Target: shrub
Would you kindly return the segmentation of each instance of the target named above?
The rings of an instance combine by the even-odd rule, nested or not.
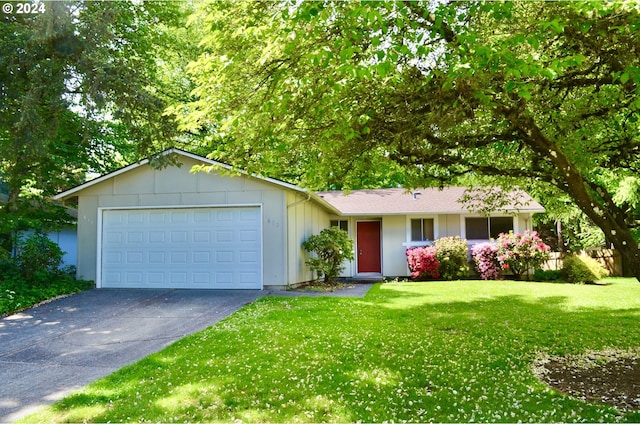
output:
[[[328,285],[334,284],[336,278],[344,268],[343,262],[346,260],[350,261],[354,259],[353,248],[353,241],[349,237],[347,232],[337,227],[332,227],[322,230],[319,234],[310,236],[302,245],[306,252],[315,253],[316,257],[310,257],[306,262],[310,269],[318,274],[318,278],[324,275],[324,283]]]
[[[467,277],[469,272],[468,261],[468,250],[467,241],[457,236],[455,237],[445,237],[437,239],[435,242],[436,257],[440,264],[439,271],[442,278],[448,280],[458,279]]]
[[[23,239],[19,239],[16,244],[16,257],[0,258],[0,316],[30,307],[42,301],[62,295],[69,294],[88,289],[93,286],[93,282],[88,281],[76,280],[71,272],[75,267],[61,268],[63,253],[59,246],[42,234],[33,234]]]
[[[412,278],[416,279],[433,278],[439,278],[440,274],[439,270],[440,264],[436,256],[436,249],[432,246],[425,247],[420,247],[410,248],[406,250],[407,261],[410,270]]]
[[[4,247],[0,246],[0,263],[8,261],[11,257],[11,256],[10,252],[6,249]]]
[[[0,261],[0,283],[5,280],[6,280],[15,276],[21,276],[20,271],[14,258],[8,258]]]
[[[563,269],[562,271],[568,283],[588,283],[597,281],[608,276],[608,272],[597,260],[585,255],[570,255],[565,258],[563,262]]]
[[[31,280],[36,279],[43,283],[51,273],[57,273],[62,263],[64,253],[59,246],[45,235],[40,233],[33,233],[25,239],[19,239],[16,246],[16,254],[15,261],[21,273],[26,280]]]
[[[498,259],[498,248],[497,244],[489,242],[476,244],[472,248],[472,255],[475,263],[475,267],[481,278],[485,280],[491,279],[495,280],[500,278],[501,265]]]
[[[510,270],[514,275],[518,279],[530,270],[540,268],[543,263],[549,258],[550,247],[544,243],[538,235],[536,231],[525,231],[523,234],[510,232],[500,234],[497,241],[498,249],[498,259],[503,270]]]
[[[534,281],[556,281],[561,280],[562,276],[562,270],[547,270],[537,269],[534,273]]]

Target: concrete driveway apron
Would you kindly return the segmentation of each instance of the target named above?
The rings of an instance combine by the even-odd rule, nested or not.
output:
[[[53,402],[97,379],[163,348],[182,337],[210,326],[245,305],[269,292],[256,290],[155,290],[101,289],[85,292],[61,299],[0,319],[0,422],[10,422],[25,416],[39,407]]]

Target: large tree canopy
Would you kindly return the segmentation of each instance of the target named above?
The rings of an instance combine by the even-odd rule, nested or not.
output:
[[[4,190],[0,205],[0,236],[26,228],[41,228],[64,219],[66,214],[48,203],[49,196],[60,190],[85,181],[87,172],[105,172],[175,141],[179,134],[174,120],[163,114],[168,104],[186,99],[190,88],[187,80],[174,71],[189,60],[188,49],[183,47],[185,14],[179,2],[128,2],[48,1],[35,3],[29,9],[37,13],[2,13],[0,27],[0,179]]]
[[[187,129],[209,133],[213,156],[252,170],[287,176],[309,187],[366,185],[366,178],[417,185],[449,183],[460,176],[497,177],[504,183],[530,186],[569,199],[596,224],[622,255],[624,274],[640,277],[640,258],[633,232],[638,224],[640,202],[638,173],[640,166],[640,6],[631,2],[266,2],[216,1],[204,5],[191,21],[209,31],[200,44],[204,52],[189,68],[196,83],[196,101],[172,108]]]

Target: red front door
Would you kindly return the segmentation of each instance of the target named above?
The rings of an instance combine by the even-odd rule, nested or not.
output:
[[[358,273],[381,273],[381,251],[380,230],[381,226],[379,221],[364,221],[362,222],[357,222],[357,263]]]

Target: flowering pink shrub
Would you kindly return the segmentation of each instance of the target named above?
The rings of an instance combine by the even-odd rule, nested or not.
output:
[[[497,258],[503,270],[510,270],[516,278],[520,278],[524,273],[531,269],[539,268],[549,257],[550,247],[544,243],[538,235],[536,231],[525,231],[523,234],[510,232],[500,234],[496,242],[498,247]]]
[[[410,248],[406,250],[407,261],[411,274],[412,278],[416,279],[419,278],[439,278],[440,276],[439,268],[440,264],[436,256],[436,249],[432,246],[425,247],[420,247]]]
[[[474,245],[471,252],[474,260],[476,269],[482,279],[487,280],[491,279],[495,280],[500,278],[501,269],[501,265],[498,259],[498,246],[496,243],[487,242]]]

